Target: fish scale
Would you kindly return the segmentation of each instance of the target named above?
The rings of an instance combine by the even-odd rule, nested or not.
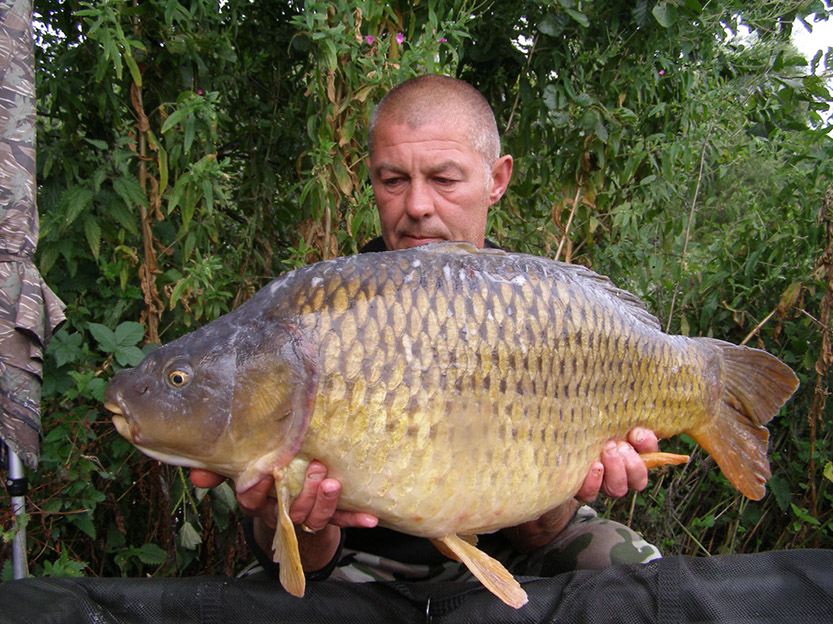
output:
[[[274,546],[281,563],[281,581],[293,594],[303,594],[304,579],[288,509],[311,459],[321,460],[342,484],[339,508],[373,513],[384,526],[431,538],[463,561],[489,589],[515,608],[526,602],[525,593],[504,568],[460,536],[496,530],[537,518],[572,497],[608,439],[621,440],[637,424],[666,436],[687,432],[712,455],[731,482],[749,497],[761,498],[768,474],[766,425],[798,385],[791,369],[764,352],[709,339],[666,335],[637,299],[586,268],[450,242],[405,251],[330,260],[293,271],[272,282],[234,312],[153,352],[139,368],[118,373],[109,384],[104,399],[119,431],[145,453],[169,463],[206,468],[233,478],[239,492],[264,478],[275,478],[279,521]]]

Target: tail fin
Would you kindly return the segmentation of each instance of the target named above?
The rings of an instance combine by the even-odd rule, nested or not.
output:
[[[769,433],[765,426],[799,386],[798,378],[790,368],[772,355],[760,350],[738,346],[712,339],[698,339],[708,342],[722,351],[724,366],[724,391],[719,403],[717,417],[702,427],[688,432],[715,460],[724,474],[739,491],[753,500],[759,500],[765,494],[765,482],[772,475],[766,455]]]

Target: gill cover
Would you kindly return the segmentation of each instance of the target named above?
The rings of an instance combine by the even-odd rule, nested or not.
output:
[[[216,448],[217,457],[235,457],[248,460],[243,474],[235,475],[238,491],[244,490],[257,479],[287,465],[300,449],[311,419],[318,383],[318,367],[314,353],[300,331],[292,325],[273,321],[251,331],[241,331],[236,341],[236,370],[234,382],[229,426]]]

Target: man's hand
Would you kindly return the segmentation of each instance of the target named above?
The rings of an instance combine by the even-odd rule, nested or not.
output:
[[[641,490],[646,487],[648,479],[647,468],[639,456],[640,453],[658,452],[658,440],[653,431],[638,426],[628,433],[627,442],[608,441],[602,453],[601,459],[593,464],[582,486],[575,497],[583,502],[590,502],[595,499],[600,490],[612,497],[623,497],[630,489]]]
[[[305,571],[312,572],[324,567],[334,556],[340,542],[340,527],[358,527],[373,528],[379,521],[374,515],[361,512],[350,512],[336,509],[341,490],[340,482],[327,476],[327,468],[320,461],[314,461],[308,466],[301,492],[291,505],[289,511],[290,518],[296,526],[302,565]],[[266,477],[245,491],[237,494],[238,503],[244,512],[254,517],[254,532],[257,543],[264,552],[271,553],[272,540],[277,522],[274,480]],[[191,481],[198,487],[215,487],[225,480],[220,475],[200,469],[191,469]]]

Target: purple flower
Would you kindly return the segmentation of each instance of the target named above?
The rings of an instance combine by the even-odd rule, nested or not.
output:
[[[370,35],[369,35],[365,37],[365,40],[368,45],[370,45],[373,43],[374,39],[374,37]]]
[[[401,32],[397,32],[395,39],[397,43],[397,44],[402,45],[402,44],[404,40],[404,36]]]
[[[448,40],[444,37],[443,37],[439,39],[438,38],[438,42],[443,43],[447,41]]]

